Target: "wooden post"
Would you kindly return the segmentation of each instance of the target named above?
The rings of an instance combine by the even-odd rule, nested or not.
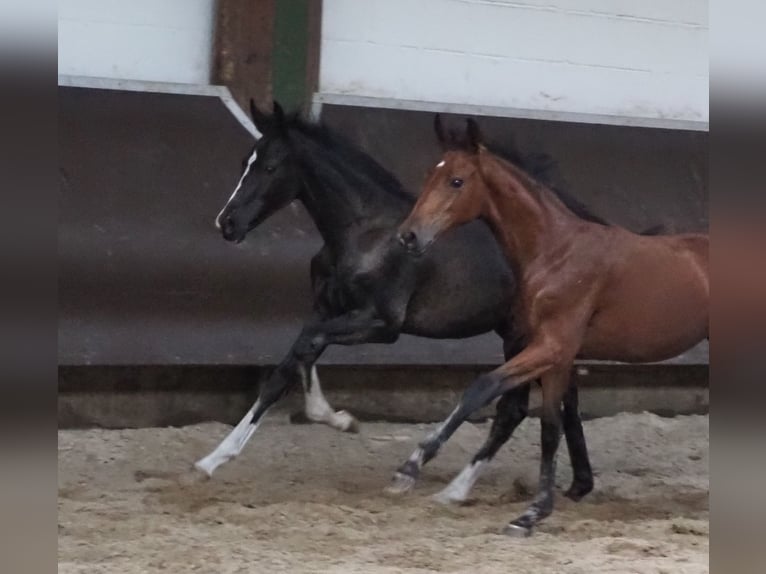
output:
[[[213,81],[228,87],[238,104],[249,114],[249,101],[252,97],[261,109],[272,110],[272,59],[275,9],[275,0],[218,0],[214,58]]]
[[[322,0],[309,0],[308,15],[308,35],[307,48],[306,71],[306,87],[307,95],[304,111],[308,111],[311,106],[311,99],[313,94],[317,92],[319,85],[319,77],[321,49],[321,40]]]

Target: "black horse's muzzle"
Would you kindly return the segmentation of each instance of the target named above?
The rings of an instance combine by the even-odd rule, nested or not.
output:
[[[217,225],[221,231],[223,238],[227,241],[240,243],[244,238],[244,234],[230,214],[226,214],[216,220]]]

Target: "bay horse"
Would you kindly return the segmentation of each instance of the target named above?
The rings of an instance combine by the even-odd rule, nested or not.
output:
[[[272,214],[296,200],[302,202],[325,243],[311,262],[311,281],[314,298],[314,317],[304,327],[287,355],[261,389],[257,401],[227,437],[195,466],[208,475],[240,453],[268,409],[294,385],[302,384],[306,395],[306,414],[311,421],[324,422],[344,430],[355,421],[346,412],[335,413],[322,394],[315,364],[329,344],[350,345],[374,342],[394,343],[402,332],[432,338],[464,338],[495,330],[503,339],[505,356],[509,358],[521,350],[513,325],[511,307],[515,285],[513,275],[485,223],[475,222],[447,235],[424,258],[412,259],[396,239],[397,229],[415,203],[414,196],[406,192],[397,179],[366,154],[324,126],[302,120],[296,115],[286,116],[276,103],[272,114],[260,110],[251,102],[251,115],[261,135],[244,163],[242,175],[234,192],[215,220],[225,240],[239,242]],[[576,500],[590,492],[594,483],[578,410],[577,388],[573,385],[562,398],[564,424],[574,476],[569,496]],[[509,392],[497,405],[497,414],[487,440],[475,457],[477,461],[487,461],[493,456],[527,415],[529,388],[522,388]],[[444,498],[456,501],[464,499],[476,478],[474,474],[469,481],[444,492]],[[563,201],[575,201],[561,191]]]
[[[704,234],[641,236],[614,225],[585,220],[573,212],[543,183],[484,143],[476,121],[468,120],[466,134],[458,143],[445,136],[437,120],[437,132],[447,148],[440,162],[430,171],[414,209],[399,228],[399,239],[415,259],[439,245],[437,237],[460,225],[481,220],[489,225],[518,281],[513,310],[514,321],[526,343],[524,350],[495,370],[476,379],[465,392],[453,413],[431,434],[399,469],[394,481],[416,474],[422,461],[432,457],[456,429],[473,411],[505,393],[517,391],[539,377],[542,387],[541,436],[541,461],[538,493],[527,510],[503,529],[508,534],[529,536],[535,524],[552,512],[554,503],[555,459],[560,439],[561,417],[559,404],[567,392],[575,358],[632,362],[655,362],[676,356],[709,336],[709,236]],[[477,291],[484,286],[476,280]]]

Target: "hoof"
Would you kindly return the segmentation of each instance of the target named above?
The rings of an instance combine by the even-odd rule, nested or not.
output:
[[[593,484],[579,484],[573,483],[570,487],[563,495],[575,502],[579,502],[585,496],[590,493],[593,489]]]
[[[343,417],[345,420],[343,427],[341,430],[348,433],[357,434],[360,432],[360,424],[358,420],[352,415],[344,410],[336,412],[336,416]]]
[[[190,471],[190,473],[197,474],[197,476],[204,475],[204,478],[208,479],[212,478],[215,467],[212,467],[203,459],[194,464],[193,467]]]
[[[509,523],[509,524],[505,526],[502,532],[504,535],[515,538],[526,538],[532,535],[532,529],[527,527],[521,526],[513,523]]]
[[[458,496],[450,492],[446,489],[445,489],[431,496],[431,500],[439,504],[447,506],[452,505],[461,505],[466,502],[466,498]]]
[[[384,489],[385,493],[392,495],[401,495],[410,491],[414,486],[416,479],[411,476],[398,472],[394,476],[391,484]]]
[[[190,470],[179,474],[177,478],[179,485],[184,486],[190,486],[208,481],[212,478],[212,475],[198,468],[194,465]]]

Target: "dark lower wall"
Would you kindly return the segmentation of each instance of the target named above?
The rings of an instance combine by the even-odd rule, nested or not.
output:
[[[58,423],[60,428],[87,427],[105,427],[109,428],[179,426],[213,420],[235,425],[257,398],[259,383],[270,375],[272,368],[199,366],[109,367],[61,367],[59,374]],[[423,423],[443,420],[453,409],[469,382],[484,371],[477,366],[345,366],[319,367],[319,373],[326,398],[335,409],[345,409],[362,421],[377,420]],[[586,369],[580,368],[572,375],[580,390],[580,410],[584,418],[610,416],[620,412],[653,412],[664,416],[705,413],[710,409],[707,367],[702,365],[595,365]],[[303,421],[303,394],[297,390],[278,403],[269,415]],[[539,388],[533,387],[530,412],[535,417],[540,401]],[[472,419],[482,419],[495,414],[492,405],[476,412]]]
[[[308,264],[321,242],[302,208],[288,208],[251,234],[246,242],[236,247],[221,240],[212,222],[239,178],[240,162],[251,146],[250,138],[216,98],[64,88],[59,88],[60,221],[59,226],[59,364],[69,365],[274,365],[285,355],[310,309]],[[603,216],[634,229],[661,223],[671,230],[703,229],[707,222],[707,134],[531,121],[483,118],[480,123],[490,137],[502,139],[514,133],[521,145],[533,145],[556,156],[573,191]],[[439,156],[431,130],[432,114],[325,106],[322,117],[371,152],[414,190],[428,166]],[[322,360],[328,364],[494,365],[502,361],[499,338],[489,335],[465,341],[434,341],[404,337],[396,344],[331,349]],[[706,363],[707,347],[685,357],[685,362]]]

